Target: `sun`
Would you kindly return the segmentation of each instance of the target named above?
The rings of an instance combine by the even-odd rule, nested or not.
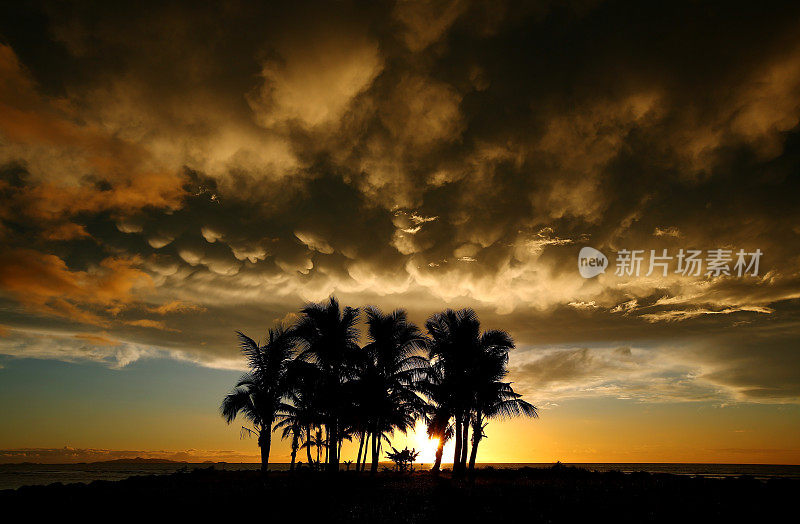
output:
[[[410,434],[407,443],[408,447],[413,448],[420,453],[415,462],[420,463],[430,464],[434,463],[437,449],[439,442],[439,438],[428,438],[426,424],[421,421],[417,421],[413,433]]]
[[[421,463],[433,463],[435,460],[435,456],[439,441],[437,438],[431,439],[425,438],[419,440],[419,448],[420,454],[417,461]]]

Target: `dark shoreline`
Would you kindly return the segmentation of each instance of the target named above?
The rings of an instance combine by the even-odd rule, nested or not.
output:
[[[44,486],[55,483],[89,483],[96,480],[117,481],[136,476],[161,475],[213,466],[217,469],[234,471],[239,470],[251,471],[260,469],[259,463],[216,462],[159,462],[122,460],[118,461],[86,462],[63,464],[24,463],[0,464],[0,491],[7,489],[16,489],[23,486]],[[764,480],[772,478],[791,478],[800,479],[800,465],[670,463],[565,463],[561,465],[602,473],[613,471],[625,473],[646,472],[652,474],[666,473],[684,476],[702,476],[706,478],[724,478],[747,476]],[[482,469],[488,467],[496,469],[518,469],[528,467],[538,469],[550,469],[554,463],[484,463],[477,466]],[[270,470],[276,472],[289,471],[289,463],[270,463]],[[415,464],[415,469],[422,471],[430,469],[432,464]],[[391,467],[392,463],[381,463],[380,468]]]
[[[760,480],[747,476],[720,479],[659,473],[594,472],[574,467],[558,466],[551,468],[481,469],[472,480],[453,480],[447,472],[436,478],[425,470],[405,475],[384,471],[374,476],[345,472],[334,475],[309,471],[295,472],[271,472],[264,478],[256,471],[225,471],[212,467],[164,475],[135,476],[122,481],[95,481],[89,484],[55,484],[0,491],[0,507],[82,509],[119,512],[120,507],[131,513],[157,508],[182,514],[203,514],[230,511],[281,519],[318,518],[329,521],[398,522],[487,522],[515,518],[528,522],[667,522],[704,520],[708,522],[763,522],[771,515],[794,514],[800,480],[788,478]]]

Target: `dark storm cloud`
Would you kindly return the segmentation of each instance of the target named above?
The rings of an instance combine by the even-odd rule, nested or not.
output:
[[[336,293],[348,302],[407,307],[418,320],[447,305],[475,305],[488,325],[510,329],[521,345],[515,368],[521,382],[563,395],[580,394],[580,385],[592,383],[593,393],[640,394],[647,398],[797,399],[796,384],[774,370],[798,368],[790,353],[800,335],[791,327],[741,366],[744,344],[721,343],[728,330],[768,330],[779,319],[792,318],[800,292],[798,190],[800,162],[800,8],[788,2],[740,3],[675,2],[654,7],[636,2],[445,2],[231,3],[220,6],[43,2],[3,8],[0,51],[0,238],[5,246],[0,263],[5,352],[23,356],[48,326],[63,346],[82,356],[93,339],[97,344],[93,358],[128,362],[133,354],[162,353],[227,366],[234,355],[229,335],[236,328],[260,330],[308,301]],[[583,244],[600,249],[760,249],[765,252],[759,277],[707,279],[676,276],[579,278],[575,255]],[[637,367],[612,351],[629,345]]]

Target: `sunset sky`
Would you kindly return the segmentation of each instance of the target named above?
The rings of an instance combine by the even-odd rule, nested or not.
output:
[[[491,422],[478,459],[487,462],[708,462],[800,464],[800,11],[797,2],[670,2],[657,6],[636,1],[527,2],[454,0],[422,2],[227,2],[216,8],[205,3],[17,2],[0,6],[0,462],[58,462],[142,456],[189,460],[254,461],[259,449],[218,415],[219,403],[243,370],[234,331],[260,338],[275,322],[291,322],[302,304],[335,295],[346,305],[406,309],[417,324],[446,307],[474,307],[485,328],[508,329],[517,344],[508,361],[514,388],[540,409],[541,418]],[[695,275],[647,270],[649,250],[762,251],[758,275]],[[609,256],[607,272],[586,280],[578,272],[578,252],[588,245]],[[641,275],[614,274],[617,251],[645,250]],[[272,462],[289,460],[288,442],[274,443]],[[411,435],[408,442],[432,456],[423,435]]]

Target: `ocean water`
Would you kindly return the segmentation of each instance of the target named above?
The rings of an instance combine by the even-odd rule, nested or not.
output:
[[[121,480],[132,476],[166,474],[213,466],[218,469],[233,470],[258,470],[260,465],[256,463],[167,463],[163,464],[125,463],[41,464],[29,464],[0,464],[0,490],[17,488],[28,485],[47,485],[53,483],[87,483],[97,480]],[[603,472],[607,471],[665,473],[722,478],[732,476],[746,475],[761,479],[780,477],[793,478],[800,478],[800,465],[705,464],[659,463],[565,463],[564,465],[581,467],[586,469]],[[478,467],[510,468],[514,469],[524,467],[549,468],[553,463],[485,463]],[[269,465],[271,470],[280,471],[288,469],[289,464],[278,463]],[[429,469],[432,464],[416,464],[415,469]],[[450,464],[442,464],[446,469]]]

